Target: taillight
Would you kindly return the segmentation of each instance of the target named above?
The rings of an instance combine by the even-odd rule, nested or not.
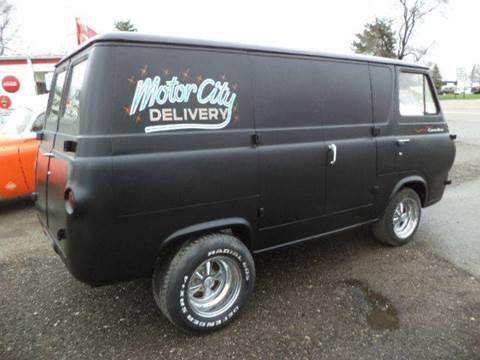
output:
[[[74,193],[72,189],[66,189],[64,197],[65,199],[65,209],[67,213],[71,215],[74,211],[76,206],[76,201]]]

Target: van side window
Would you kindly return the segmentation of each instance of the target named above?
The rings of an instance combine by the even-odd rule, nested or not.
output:
[[[425,74],[402,72],[401,71],[399,79],[399,108],[401,116],[415,116],[434,115],[438,113],[438,109],[433,97],[432,90],[428,79]]]
[[[56,75],[56,79],[54,81],[55,85],[54,85],[50,108],[47,118],[46,123],[46,129],[52,131],[56,131],[57,127],[58,116],[59,114],[62,96],[62,93],[65,80],[66,72],[62,71]]]
[[[73,135],[78,134],[79,124],[80,103],[81,91],[87,63],[86,61],[83,61],[73,66],[71,73],[71,80],[69,86],[68,93],[63,114],[61,117],[58,132]]]

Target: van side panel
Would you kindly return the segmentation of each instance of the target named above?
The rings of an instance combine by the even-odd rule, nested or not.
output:
[[[243,218],[256,229],[256,213],[258,206],[258,160],[256,148],[252,143],[254,128],[251,81],[247,55],[238,52],[234,53],[163,47],[135,46],[120,46],[115,49],[116,66],[114,98],[112,110],[111,136],[114,203],[113,209],[114,229],[110,249],[116,249],[107,261],[111,263],[112,275],[130,278],[132,270],[137,275],[150,271],[159,252],[163,241],[181,228],[204,222],[227,218]],[[188,101],[179,98],[187,93],[178,90],[179,97],[159,105],[154,98],[151,108],[146,101],[144,110],[132,110],[135,106],[134,97],[140,86],[158,77],[158,86],[180,84],[196,88],[197,94],[203,86],[203,96],[199,99],[192,90]],[[228,108],[220,105],[221,99],[205,101],[218,82],[218,94],[228,87],[229,92],[224,91],[224,97],[235,95],[235,100],[230,108],[231,114],[230,122],[224,128],[208,129],[187,128],[199,125],[215,125],[222,121],[218,112]],[[214,121],[202,120],[197,116],[202,113],[214,116]],[[167,130],[161,126],[187,125],[187,127]],[[152,126],[160,127],[149,133]],[[161,90],[157,98],[165,95]],[[149,109],[162,109],[160,113]]]
[[[79,54],[70,61],[70,71],[77,64],[83,61],[88,62],[80,95],[80,105],[78,125],[78,133],[63,131],[65,127],[61,117],[52,152],[55,156],[51,160],[49,169],[51,173],[48,185],[48,200],[49,232],[72,274],[82,281],[93,284],[107,280],[107,269],[103,260],[116,253],[113,235],[114,208],[112,182],[111,142],[106,133],[110,117],[109,107],[112,103],[113,85],[113,69],[111,65],[111,52],[107,46],[94,46]],[[71,189],[75,195],[76,208],[73,214],[67,213],[65,207],[65,189]],[[76,143],[76,151],[64,151],[65,141],[72,141]]]
[[[260,221],[260,249],[276,247],[291,242],[320,235],[333,230],[366,222],[372,219],[372,207],[374,199],[372,190],[376,179],[376,149],[371,130],[373,123],[369,73],[367,64],[333,60],[305,58],[290,56],[273,56],[269,54],[252,54],[255,86],[255,121],[262,144],[258,147],[260,160],[261,205],[264,209],[264,216]],[[327,148],[331,145],[336,146],[336,162],[331,159],[333,152]],[[350,176],[355,173],[355,180]]]
[[[427,206],[440,200],[443,194],[446,181],[455,156],[455,146],[449,135],[449,131],[437,100],[438,114],[419,116],[401,116],[399,110],[399,99],[398,78],[400,69],[392,65],[370,65],[374,104],[374,117],[375,125],[379,130],[379,136],[376,137],[378,158],[377,169],[379,188],[376,205],[376,214],[382,214],[397,184],[408,178],[422,178],[426,185],[426,192],[423,205]],[[426,71],[407,69],[412,71],[429,76]],[[400,141],[407,141],[402,145]]]
[[[264,215],[260,221],[260,237],[257,249],[278,245],[298,238],[304,231],[311,235],[315,224],[325,211],[325,173],[326,151],[321,123],[323,105],[321,100],[324,90],[317,69],[318,61],[298,58],[251,54],[251,59],[254,73],[255,89],[255,120],[260,142],[258,149],[260,163],[261,205],[264,210]]]
[[[327,184],[326,203],[330,226],[326,227],[325,232],[371,220],[372,216],[371,209],[374,202],[373,186],[376,180],[376,148],[372,130],[373,123],[370,79],[368,65],[360,63],[339,62],[325,62],[322,68],[322,82],[327,90],[325,97],[325,113],[323,119],[325,134],[325,141],[328,146],[336,146],[336,160],[333,164],[329,163],[326,170]],[[346,221],[341,221],[340,213],[348,214]]]

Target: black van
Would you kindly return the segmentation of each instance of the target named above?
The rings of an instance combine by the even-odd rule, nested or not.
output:
[[[191,41],[124,33],[99,36],[61,61],[56,67],[37,164],[37,205],[41,221],[56,250],[74,276],[87,284],[101,285],[153,274],[153,293],[158,306],[174,324],[189,330],[206,331],[222,327],[231,321],[246,302],[254,286],[255,268],[252,255],[370,224],[377,239],[394,247],[410,241],[419,225],[421,209],[441,200],[455,155],[454,134],[450,136],[427,68],[389,59],[322,54],[209,42]]]

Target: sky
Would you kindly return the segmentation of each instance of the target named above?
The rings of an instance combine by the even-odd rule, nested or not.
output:
[[[356,33],[361,32],[365,23],[377,17],[397,18],[402,14],[397,0],[323,0],[311,1],[305,0],[285,1],[239,0],[235,1],[195,0],[148,1],[144,0],[127,1],[77,0],[9,0],[15,8],[13,21],[17,31],[10,46],[15,53],[28,54],[67,53],[76,48],[75,17],[80,17],[83,22],[98,33],[112,32],[114,21],[130,19],[140,32],[159,35],[213,40],[338,53],[352,53],[351,45]],[[480,42],[478,38],[478,26],[480,22],[480,0],[450,0],[449,4],[429,16],[418,28],[414,36],[414,44],[420,46],[432,46],[424,61],[438,63],[444,79],[455,80],[458,67],[464,67],[468,72],[474,64],[480,63]]]

